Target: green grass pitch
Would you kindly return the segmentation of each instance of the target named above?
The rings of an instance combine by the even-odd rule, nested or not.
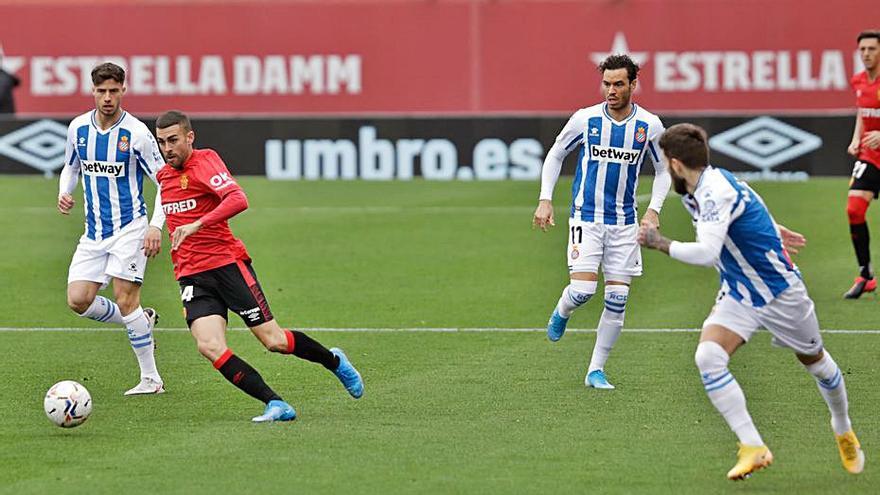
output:
[[[0,367],[0,493],[696,493],[876,493],[878,430],[877,352],[880,333],[825,334],[826,344],[846,374],[853,420],[868,458],[865,474],[852,477],[841,468],[825,408],[813,381],[788,351],[772,348],[765,332],[734,356],[731,367],[745,391],[753,417],[777,459],[773,466],[745,482],[731,483],[723,477],[735,460],[735,438],[706,399],[693,360],[697,333],[623,332],[606,369],[618,389],[610,393],[586,389],[582,382],[595,334],[575,331],[553,345],[539,332],[396,332],[310,331],[321,343],[343,347],[366,378],[366,394],[359,402],[350,399],[336,379],[317,365],[266,352],[246,331],[230,331],[230,346],[261,372],[268,382],[297,408],[300,418],[291,424],[255,425],[249,421],[263,406],[234,389],[198,354],[185,326],[165,244],[161,256],[149,264],[142,300],[162,313],[156,356],[169,391],[162,396],[125,398],[121,393],[136,382],[136,364],[123,333],[74,316],[65,306],[66,269],[82,228],[81,191],[73,215],[63,218],[54,208],[58,183],[34,177],[1,177],[0,186]],[[246,242],[273,311],[283,325],[301,328],[542,328],[567,278],[565,263],[567,182],[557,187],[557,227],[545,235],[530,228],[538,184],[517,182],[467,183],[274,182],[241,177],[252,207],[231,222],[234,232]],[[780,222],[807,235],[808,245],[797,258],[825,329],[876,330],[878,301],[873,296],[846,302],[840,298],[856,271],[845,219],[845,179],[815,179],[801,184],[753,183]],[[644,252],[645,275],[633,284],[626,325],[633,329],[700,327],[718,288],[714,270],[686,266],[653,252]],[[92,417],[80,428],[64,430],[52,426],[42,413],[42,396],[52,382],[74,378],[88,387],[95,401]],[[663,233],[675,239],[692,240],[693,229],[673,192],[661,217]],[[590,303],[572,318],[572,328],[594,329],[602,304]],[[79,331],[33,331],[53,327],[88,329]],[[651,184],[645,179],[638,192],[648,194]]]

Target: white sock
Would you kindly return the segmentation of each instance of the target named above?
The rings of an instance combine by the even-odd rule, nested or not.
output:
[[[717,342],[705,341],[698,345],[695,358],[707,394],[712,404],[719,412],[743,445],[756,446],[765,445],[754,424],[747,410],[745,396],[740,386],[728,369],[729,355]]]
[[[108,323],[113,323],[121,325],[125,323],[119,307],[115,302],[100,295],[97,295],[87,310],[79,315],[96,321]]]
[[[564,318],[569,318],[574,310],[584,304],[595,294],[597,286],[597,281],[592,281],[578,280],[572,279],[569,284],[563,291],[556,308],[557,312]]]
[[[816,379],[818,388],[830,411],[832,427],[835,434],[841,435],[852,429],[851,423],[848,413],[848,404],[847,393],[842,373],[830,354],[826,350],[821,360],[805,367]]]
[[[625,314],[625,308],[628,297],[629,285],[605,285],[605,306],[597,328],[597,336],[590,362],[588,373],[599,369],[603,369],[611,351],[622,330]]]
[[[137,358],[140,368],[141,378],[150,378],[158,382],[162,382],[156,367],[154,352],[154,345],[150,323],[140,306],[130,314],[124,317],[124,321],[132,348]]]

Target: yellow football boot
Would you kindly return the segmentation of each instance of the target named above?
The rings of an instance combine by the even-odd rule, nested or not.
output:
[[[773,460],[773,456],[771,452],[765,445],[757,446],[751,446],[739,444],[738,457],[738,462],[727,474],[728,479],[733,480],[742,480],[750,477],[753,472],[766,467],[770,465]]]
[[[858,440],[853,430],[851,430],[841,435],[835,435],[837,442],[841,460],[845,469],[850,473],[854,474],[858,474],[862,472],[864,467],[865,457]]]

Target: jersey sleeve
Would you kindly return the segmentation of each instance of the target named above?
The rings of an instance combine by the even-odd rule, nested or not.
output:
[[[552,200],[552,194],[561,171],[563,161],[570,152],[583,142],[583,134],[586,124],[585,111],[581,110],[573,114],[558,135],[545,158],[542,169],[541,189],[539,199],[544,200]]]
[[[76,141],[76,128],[72,122],[68,128],[67,138],[65,148],[65,161],[60,175],[59,194],[69,194],[74,191],[79,180],[79,175],[81,164],[77,150]]]
[[[232,176],[222,159],[214,150],[206,150],[205,161],[204,166],[199,168],[198,180],[206,185],[207,190],[221,199],[225,198],[229,194],[236,191],[241,191],[240,187]]]
[[[729,226],[733,219],[733,210],[738,198],[737,192],[727,184],[719,184],[712,187],[707,187],[698,192],[696,199],[698,209],[695,213],[696,242],[681,242],[675,241],[670,244],[669,253],[671,257],[690,264],[712,266],[717,263],[726,238]]]
[[[157,143],[154,137],[146,126],[142,125],[140,129],[134,134],[133,139],[132,148],[139,166],[150,178],[154,183],[158,185],[158,181],[156,175],[161,168],[166,164],[161,154]]]
[[[660,148],[659,143],[661,137],[665,131],[665,128],[658,117],[655,125],[651,126],[647,148],[647,152],[651,158],[654,167],[655,175],[654,181],[652,185],[652,190],[651,199],[647,207],[659,213],[668,194],[672,182],[665,156]]]

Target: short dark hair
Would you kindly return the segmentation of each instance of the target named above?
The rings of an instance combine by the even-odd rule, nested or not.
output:
[[[865,30],[858,34],[857,43],[860,43],[864,39],[868,39],[872,38],[877,39],[880,43],[880,30]]]
[[[640,68],[627,54],[616,54],[606,57],[598,66],[599,73],[604,73],[604,71],[609,70],[626,69],[629,82],[633,82],[637,78]]]
[[[687,123],[675,124],[667,129],[660,139],[659,144],[669,161],[674,158],[682,162],[688,169],[699,169],[708,166],[709,155],[708,136],[704,129],[694,124]]]
[[[176,110],[171,110],[160,115],[156,122],[156,129],[163,129],[175,125],[179,125],[187,132],[192,130],[191,122],[187,115],[180,111]]]
[[[92,81],[95,86],[97,86],[106,81],[111,79],[121,84],[125,84],[125,72],[123,68],[111,62],[106,62],[97,66],[92,70],[91,75]]]

